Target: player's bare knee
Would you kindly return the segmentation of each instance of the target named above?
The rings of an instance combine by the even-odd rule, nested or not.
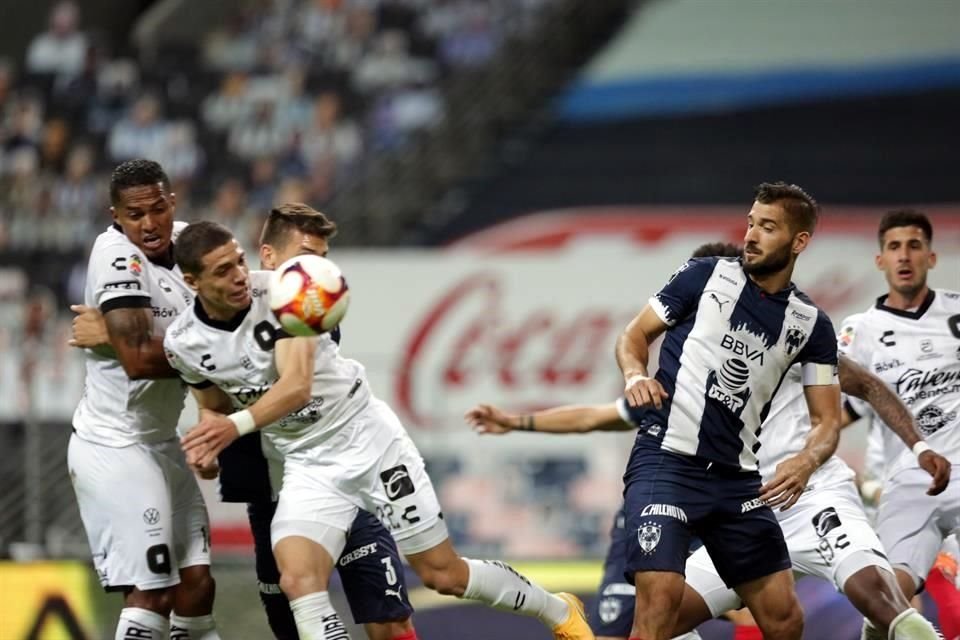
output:
[[[426,587],[439,593],[445,595],[450,595],[458,597],[462,596],[466,588],[466,583],[449,567],[438,568],[438,567],[429,566],[427,567],[419,567],[418,574]]]
[[[174,601],[174,588],[169,588],[146,590],[133,589],[126,595],[125,602],[126,606],[131,607],[145,609],[167,617],[173,609]]]
[[[280,587],[288,599],[294,599],[310,594],[327,590],[327,580],[318,574],[308,571],[295,568],[292,568],[281,573],[280,580]]]
[[[207,566],[194,571],[186,571],[181,574],[181,582],[177,587],[175,593],[175,608],[180,612],[185,610],[208,612],[212,609],[216,591],[216,583]]]
[[[799,640],[802,635],[804,624],[802,609],[794,598],[792,604],[779,607],[775,610],[764,612],[759,615],[754,611],[758,626],[767,640]]]

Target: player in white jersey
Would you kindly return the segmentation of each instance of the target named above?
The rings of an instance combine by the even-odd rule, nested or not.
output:
[[[924,214],[910,209],[887,213],[881,221],[878,232],[880,251],[875,261],[887,280],[888,293],[878,299],[874,306],[841,326],[840,350],[882,378],[909,407],[927,441],[955,465],[960,463],[960,293],[931,289],[927,283],[927,272],[936,265],[936,255],[932,248],[932,225]],[[933,564],[943,539],[960,526],[960,486],[954,484],[937,497],[925,497],[917,490],[923,484],[923,471],[918,468],[915,453],[884,433],[885,477],[876,527],[904,593],[911,597],[918,589]],[[849,408],[859,413],[857,403],[851,403]],[[865,636],[870,637],[873,630],[866,627]]]
[[[186,280],[197,291],[196,303],[169,328],[164,343],[170,361],[190,385],[213,384],[200,389],[201,405],[219,407],[228,401],[237,411],[227,417],[204,410],[199,424],[182,440],[191,462],[205,467],[221,450],[241,434],[266,427],[264,433],[284,458],[283,484],[272,528],[274,551],[281,573],[281,587],[288,596],[301,637],[315,639],[347,637],[326,593],[330,572],[344,545],[346,533],[360,507],[377,514],[424,583],[439,592],[477,600],[502,609],[537,617],[553,628],[554,638],[569,640],[593,638],[576,597],[551,595],[502,563],[464,559],[453,550],[432,485],[415,446],[389,407],[371,395],[362,365],[342,357],[329,334],[307,339],[285,337],[268,305],[269,273],[248,271],[243,254],[230,231],[214,223],[201,222],[188,226],[178,242],[177,260]]]
[[[882,627],[904,625],[893,638],[937,638],[934,629],[913,610],[898,589],[891,568],[884,557],[882,547],[866,517],[854,483],[854,472],[834,454],[810,476],[807,488],[792,507],[775,512],[783,530],[793,567],[799,574],[821,577],[834,583],[862,613]],[[501,434],[516,430],[550,433],[583,433],[591,431],[635,430],[640,423],[623,398],[613,404],[561,407],[522,416],[506,414],[491,405],[478,405],[465,416],[479,433]],[[760,435],[760,472],[765,483],[775,478],[777,465],[804,451],[811,426],[803,395],[799,364],[791,368],[775,398]],[[700,547],[687,559],[686,586],[675,633],[686,633],[705,621],[743,605],[737,593],[724,584],[705,547]],[[909,443],[921,442],[908,410],[875,376],[849,360],[840,358],[840,382],[844,392],[868,402],[887,418],[898,437]],[[929,491],[939,493],[948,484],[950,463],[930,449],[924,453],[923,462],[933,480]],[[623,568],[626,562],[608,558],[608,564]],[[626,638],[625,634],[597,638],[609,640]],[[620,606],[625,612],[632,603],[624,600]],[[620,592],[605,584],[601,591]]]
[[[209,571],[209,528],[206,510],[194,476],[177,441],[176,427],[184,399],[184,387],[162,353],[162,332],[192,300],[192,293],[183,283],[172,257],[174,239],[184,226],[173,221],[175,199],[162,168],[153,161],[135,160],[118,165],[111,178],[112,226],[98,237],[90,255],[84,303],[102,311],[111,347],[84,351],[87,384],[74,416],[68,455],[69,471],[101,584],[109,591],[123,591],[125,602],[115,634],[116,639],[176,637],[209,640],[218,638],[212,614],[215,585]]]

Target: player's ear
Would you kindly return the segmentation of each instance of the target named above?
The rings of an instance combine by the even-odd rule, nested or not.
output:
[[[109,209],[109,211],[114,222],[118,222],[118,214],[116,209],[113,205]]]
[[[805,231],[801,231],[794,236],[792,249],[794,254],[800,254],[805,250],[809,243],[811,236],[809,232]]]
[[[937,260],[937,256],[936,252],[931,250],[928,260],[928,268],[932,269],[936,266]]]
[[[184,272],[183,275],[184,282],[195,292],[198,290],[198,282],[196,277],[193,273]]]
[[[882,253],[880,253],[875,256],[875,264],[878,270],[880,271],[884,271],[884,266],[882,262]]]
[[[276,268],[276,257],[274,248],[268,244],[262,244],[259,249],[259,253],[261,268],[267,270],[272,270]]]
[[[176,195],[173,191],[168,194],[169,203],[171,209],[175,209],[176,203]]]

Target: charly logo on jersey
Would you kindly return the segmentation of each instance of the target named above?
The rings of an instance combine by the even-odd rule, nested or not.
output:
[[[619,618],[623,610],[623,606],[621,602],[618,598],[610,597],[606,597],[600,600],[598,607],[600,619],[606,624],[610,624]]]
[[[652,553],[657,547],[661,539],[662,529],[660,525],[653,522],[647,522],[642,524],[638,531],[638,542],[643,553],[648,554]]]
[[[832,507],[828,507],[815,515],[812,519],[812,523],[819,538],[825,537],[831,531],[836,528],[841,526],[842,524],[836,509]]]
[[[887,347],[892,347],[896,345],[895,334],[894,330],[885,330],[879,339],[879,342],[883,345]]]
[[[941,407],[934,405],[930,405],[921,410],[916,418],[917,425],[921,433],[925,436],[930,436],[949,424],[953,423],[957,418],[957,411],[944,411]]]
[[[412,494],[415,492],[415,488],[406,466],[401,464],[386,470],[380,473],[380,478],[385,490],[387,497],[392,501],[394,501]]]

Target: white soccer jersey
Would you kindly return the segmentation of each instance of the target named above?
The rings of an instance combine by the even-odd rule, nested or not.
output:
[[[915,311],[901,311],[884,306],[885,296],[865,312],[844,321],[839,338],[839,347],[842,352],[873,372],[887,383],[907,405],[915,417],[920,431],[933,448],[956,464],[960,463],[960,294],[943,290],[931,290],[921,306]],[[917,467],[916,458],[890,429],[882,429],[887,479],[906,469]],[[850,402],[859,411],[864,405]]]
[[[765,483],[774,477],[777,465],[800,452],[804,447],[812,426],[802,384],[800,365],[793,365],[788,371],[780,388],[773,399],[770,411],[762,426],[759,438],[761,445],[758,455],[760,464],[759,469]],[[851,480],[854,476],[852,469],[837,456],[833,455],[813,473],[809,481],[810,486],[822,487]]]
[[[184,385],[176,378],[156,380],[130,380],[117,358],[85,350],[86,378],[84,392],[73,418],[73,426],[79,436],[85,440],[109,446],[121,447],[136,443],[155,443],[175,437],[177,421],[182,410],[185,393]],[[180,313],[190,305],[193,295],[183,280],[178,266],[150,261],[116,226],[110,226],[94,243],[89,260],[84,303],[105,312],[116,308],[141,306],[152,309],[154,334],[159,337]],[[187,223],[175,222],[173,233],[174,240]]]
[[[269,272],[255,271],[250,273],[252,292],[252,306],[227,323],[209,319],[198,298],[171,326],[165,336],[164,345],[169,362],[189,385],[200,387],[214,383],[230,397],[235,408],[242,409],[255,403],[279,378],[274,357],[274,343],[282,331],[269,306]],[[311,401],[302,409],[265,428],[264,433],[284,457],[296,451],[306,451],[326,441],[369,403],[370,393],[364,368],[358,362],[341,357],[337,344],[327,333],[318,337]]]

